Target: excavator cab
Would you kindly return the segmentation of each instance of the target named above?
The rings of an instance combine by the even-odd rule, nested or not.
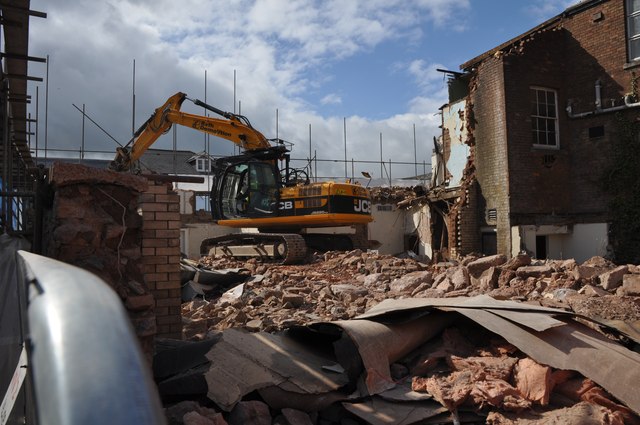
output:
[[[220,183],[220,202],[222,206],[223,213],[226,218],[251,217],[258,217],[271,216],[277,213],[279,186],[273,165],[262,162],[251,162],[230,165],[222,175]]]
[[[214,220],[229,220],[247,218],[273,217],[278,215],[279,191],[283,185],[277,165],[277,161],[283,153],[282,149],[270,149],[264,151],[222,158],[218,159],[213,166],[214,177],[210,197],[211,209]]]

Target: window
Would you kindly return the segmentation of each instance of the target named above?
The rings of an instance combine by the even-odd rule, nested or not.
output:
[[[205,172],[210,171],[210,170],[208,166],[208,162],[207,158],[198,158],[196,161],[196,170],[200,172]]]
[[[554,90],[536,87],[531,87],[531,116],[533,141],[534,145],[548,147],[558,147],[558,126],[557,103],[557,96]]]
[[[631,62],[640,60],[640,0],[627,0],[626,7],[627,5],[627,31],[628,51],[629,61]]]

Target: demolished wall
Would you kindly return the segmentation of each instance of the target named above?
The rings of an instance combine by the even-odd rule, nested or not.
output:
[[[152,353],[153,339],[156,335],[169,336],[180,335],[180,310],[179,247],[175,246],[179,235],[178,195],[170,194],[166,185],[157,185],[142,177],[74,164],[57,163],[52,166],[50,177],[52,192],[50,207],[45,214],[44,239],[44,255],[80,267],[97,275],[116,291],[128,312],[135,331],[146,353]]]

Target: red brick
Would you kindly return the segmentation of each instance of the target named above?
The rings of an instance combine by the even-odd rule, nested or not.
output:
[[[160,299],[164,299],[168,297],[169,295],[169,291],[167,290],[163,290],[157,289],[151,291],[156,301]]]
[[[143,213],[146,212],[166,212],[167,210],[167,205],[162,203],[145,203],[140,205],[141,210],[142,209]]]
[[[146,193],[157,194],[158,194],[162,195],[167,193],[168,189],[166,185],[150,185]]]
[[[168,257],[166,256],[146,256],[148,257],[143,257],[142,261],[144,265],[153,265],[164,264],[168,264]],[[155,267],[154,270],[155,272]]]
[[[159,238],[179,239],[180,235],[180,231],[177,229],[171,229],[167,230],[157,230],[155,236]]]
[[[145,264],[144,260],[142,269],[143,273],[152,273],[156,272],[156,267],[158,267],[154,264]]]
[[[167,222],[165,221],[156,221],[152,219],[148,220],[144,220],[143,225],[143,229],[148,230],[163,230],[167,229]],[[155,212],[154,215],[155,217]]]
[[[157,282],[157,289],[160,290],[168,290],[173,289],[180,288],[180,281],[168,281],[160,282],[161,281]]]
[[[156,212],[156,220],[165,220],[169,221],[172,220],[180,220],[180,214],[177,212]]]
[[[166,281],[167,279],[167,273],[150,273],[145,275],[145,280],[148,282],[156,282],[156,285],[158,289],[165,289],[159,287],[158,283],[162,281]]]
[[[177,247],[173,247],[169,246],[171,247],[160,248],[156,248],[156,253],[159,255],[175,255],[180,253],[178,248]],[[172,240],[167,240],[167,244],[171,245]]]
[[[177,264],[168,264],[164,265],[157,265],[155,271],[158,272],[175,272],[180,269],[179,265]],[[170,274],[172,275],[169,275],[169,280],[173,280],[174,279],[174,275]],[[177,272],[179,280],[180,272]]]
[[[151,247],[144,247],[146,248],[142,248],[141,252],[143,256],[154,256],[155,254],[155,248]]]
[[[155,194],[149,193],[143,193],[139,195],[138,199],[138,203],[141,204],[146,203],[155,202]]]
[[[167,299],[157,300],[156,305],[160,307],[180,306],[181,304],[181,299],[177,298],[165,298]]]
[[[168,221],[167,224],[167,228],[170,229],[179,229],[182,227],[181,223],[182,222],[178,220],[174,220],[172,221]]]
[[[154,310],[156,315],[156,317],[169,315],[169,307],[158,307],[156,306]]]
[[[161,317],[157,317],[157,321],[158,325],[172,324],[176,324],[181,323],[181,318],[178,316],[163,316]]]
[[[179,195],[175,194],[169,194],[165,195],[156,195],[156,202],[171,203],[179,203],[180,199]]]
[[[165,248],[169,245],[167,239],[143,239],[142,242],[142,246],[143,248],[148,247],[161,248]]]

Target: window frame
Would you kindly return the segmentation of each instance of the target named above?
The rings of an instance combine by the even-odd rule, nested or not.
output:
[[[206,172],[210,171],[210,161],[205,157],[198,157],[200,158],[196,158],[196,167],[195,167],[198,172]],[[207,164],[209,164],[209,167],[207,167]]]
[[[626,36],[627,46],[627,56],[629,63],[633,63],[640,62],[640,4],[638,4],[638,9],[633,11],[634,0],[626,0],[625,5]],[[638,19],[638,27],[635,34],[631,34],[632,22],[633,19]],[[632,42],[638,42],[637,51],[632,52]]]
[[[529,86],[530,94],[530,106],[535,102],[538,110],[540,104],[538,94],[537,92],[553,93],[554,97],[554,108],[555,112],[554,116],[546,115],[534,115],[530,109],[530,117],[532,125],[531,132],[533,140],[533,145],[535,148],[548,149],[552,149],[556,150],[560,148],[559,121],[558,98],[558,91],[549,87],[537,86]],[[533,136],[537,133],[541,131],[533,128],[533,122],[538,119],[549,120],[553,119],[554,123],[555,144],[542,144],[537,142],[538,138]],[[532,95],[535,90],[536,94],[535,100]]]

